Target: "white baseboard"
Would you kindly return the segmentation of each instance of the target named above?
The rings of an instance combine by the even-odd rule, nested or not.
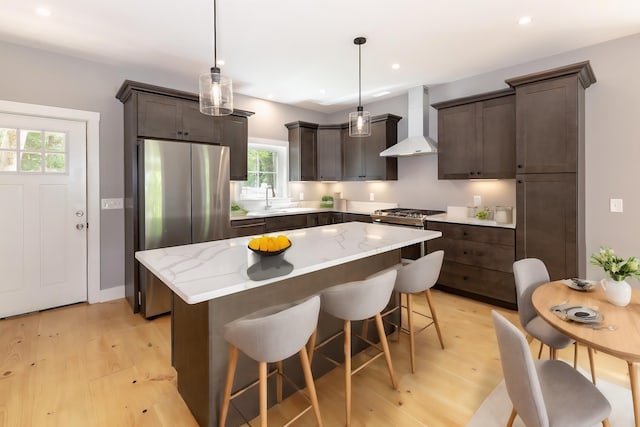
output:
[[[125,297],[125,289],[124,285],[100,290],[89,298],[89,303],[91,304],[110,301],[113,300],[123,298]]]

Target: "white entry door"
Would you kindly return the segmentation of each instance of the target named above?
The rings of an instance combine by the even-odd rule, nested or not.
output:
[[[0,113],[0,318],[78,302],[87,300],[86,171],[86,124],[82,122]]]

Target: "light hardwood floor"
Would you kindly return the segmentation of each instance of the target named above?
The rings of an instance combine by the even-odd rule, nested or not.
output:
[[[0,320],[0,427],[29,426],[193,426],[197,425],[176,389],[176,373],[170,364],[170,318],[166,316],[149,321],[133,314],[124,299],[96,305],[81,304],[33,314]],[[400,343],[390,340],[391,351],[399,387],[398,391],[391,390],[384,360],[380,359],[353,377],[353,426],[464,426],[484,399],[501,380],[502,376],[490,313],[496,307],[433,290],[433,295],[445,342],[445,350],[440,349],[434,327],[416,337],[416,374],[410,374],[407,337],[403,336]],[[327,427],[344,425],[344,390],[342,369],[338,368],[316,381],[323,421]],[[626,362],[596,352],[596,367],[599,378],[629,387]],[[298,395],[269,410],[269,425],[279,425],[305,402]],[[316,425],[310,411],[296,423],[301,426]],[[587,351],[581,347],[580,365],[588,371]],[[572,348],[558,352],[561,359],[572,361]],[[498,309],[517,325],[517,312]],[[419,308],[424,309],[424,298],[415,298]],[[537,354],[537,342],[533,342],[532,351]]]

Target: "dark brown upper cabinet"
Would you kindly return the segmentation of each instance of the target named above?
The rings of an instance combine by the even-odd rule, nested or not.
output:
[[[289,181],[313,181],[317,180],[317,155],[316,151],[317,147],[317,124],[300,121],[285,124],[288,130],[289,148]]]
[[[299,121],[285,124],[289,133],[289,180],[294,181],[310,181],[321,180],[328,181],[397,180],[397,158],[379,156],[380,152],[397,143],[397,123],[402,117],[390,114],[386,114],[372,117],[371,136],[362,138],[353,138],[348,136],[348,123],[324,125]]]
[[[513,89],[507,89],[438,103],[431,105],[438,110],[438,179],[449,179],[515,178],[515,98]]]
[[[371,136],[362,138],[350,137],[346,125],[342,130],[342,164],[343,180],[350,181],[375,180],[397,180],[397,157],[380,157],[380,152],[397,143],[397,124],[402,117],[390,114],[372,117],[371,130]]]
[[[230,180],[247,180],[247,171],[248,118],[255,113],[236,109],[231,116],[213,117],[200,113],[197,94],[127,80],[123,83],[116,96],[125,106],[125,130],[126,138],[152,138],[223,145],[230,146]]]
[[[317,133],[317,179],[321,181],[338,181],[342,180],[342,140],[341,125],[319,125]]]
[[[588,61],[568,66],[515,78],[505,81],[511,86],[516,88],[516,173],[549,173],[578,172],[580,159],[584,156],[583,145],[580,141],[584,127],[584,90],[596,81]]]

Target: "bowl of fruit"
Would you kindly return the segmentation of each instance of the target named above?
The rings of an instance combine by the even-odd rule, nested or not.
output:
[[[262,236],[253,238],[249,241],[248,248],[255,253],[266,256],[272,256],[280,254],[290,248],[292,244],[290,240],[285,235],[271,236],[264,235]]]

